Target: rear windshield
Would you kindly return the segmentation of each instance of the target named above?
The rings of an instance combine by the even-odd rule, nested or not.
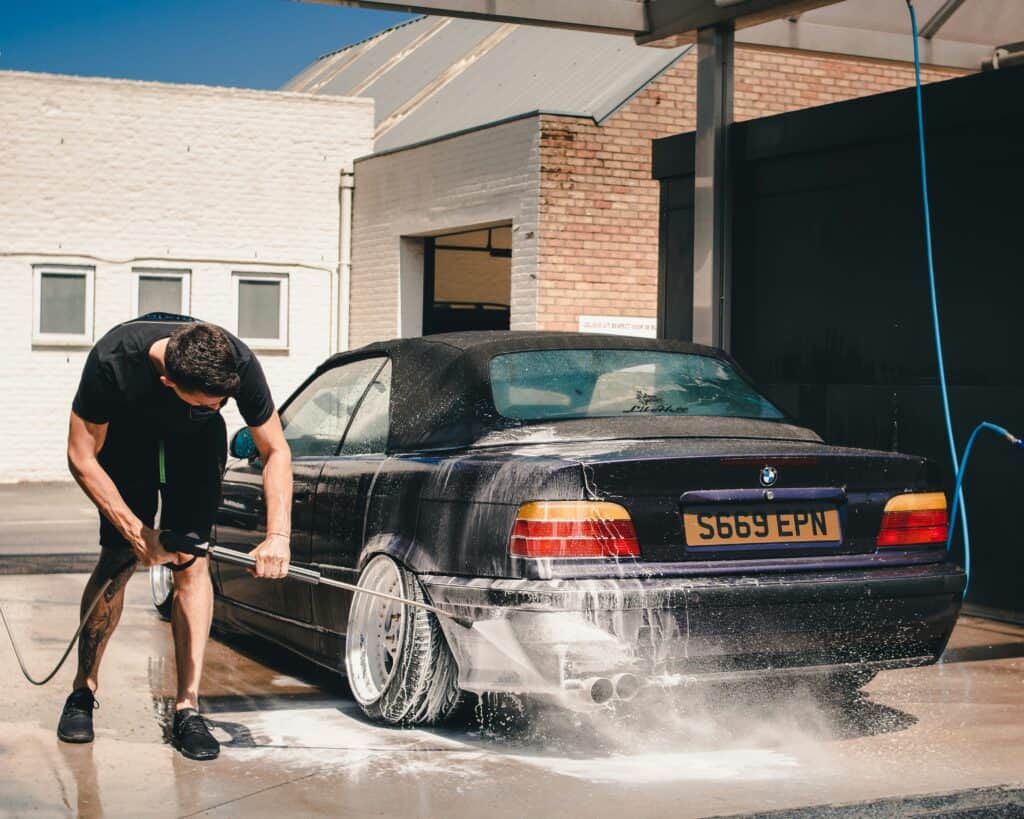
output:
[[[725,360],[693,354],[635,350],[606,350],[566,349],[522,352],[496,356],[490,362],[490,373],[494,402],[499,413],[505,417],[524,420],[546,420],[643,415],[674,416],[720,416],[779,420],[785,416],[746,381]]]

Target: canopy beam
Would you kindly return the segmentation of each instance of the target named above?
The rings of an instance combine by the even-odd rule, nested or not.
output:
[[[921,28],[919,32],[920,37],[926,39],[932,39],[941,29],[963,4],[966,0],[946,0],[940,8],[935,13]]]
[[[697,40],[697,121],[695,145],[694,209],[693,338],[695,342],[726,348],[729,344],[729,296],[731,280],[729,264],[730,187],[728,153],[728,131],[733,119],[734,59],[734,29],[731,23],[699,29]]]

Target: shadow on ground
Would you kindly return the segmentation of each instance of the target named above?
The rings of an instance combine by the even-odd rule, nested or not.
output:
[[[905,730],[918,721],[910,714],[873,701],[861,691],[827,690],[817,685],[773,682],[755,685],[700,685],[685,689],[649,690],[630,703],[578,712],[512,696],[467,696],[458,712],[443,725],[417,729],[418,737],[433,736],[448,749],[456,746],[509,756],[540,754],[579,759],[686,750],[713,751],[749,747],[768,749],[800,742],[824,742],[880,735]],[[335,707],[339,698],[348,701],[336,709],[355,725],[363,724],[368,732],[382,728],[366,719],[355,704],[344,678],[255,637],[218,635],[218,639],[246,658],[312,686],[312,690],[296,693],[265,692],[202,697],[202,709],[211,725],[226,732],[225,748],[286,747],[267,744],[238,715],[251,712],[263,718],[270,712]],[[168,743],[174,703],[153,686],[154,709]],[[406,729],[391,728],[387,732],[399,738]],[[234,720],[218,719],[218,714],[232,715]],[[299,744],[287,747],[314,750]]]

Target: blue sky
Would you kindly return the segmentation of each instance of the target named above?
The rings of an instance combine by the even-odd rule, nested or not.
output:
[[[0,70],[21,70],[271,89],[277,88],[320,55],[361,39],[405,19],[410,15],[284,0],[0,0]]]

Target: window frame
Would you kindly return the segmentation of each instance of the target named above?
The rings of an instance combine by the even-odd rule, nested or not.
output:
[[[394,368],[390,355],[379,356],[375,355],[356,360],[363,360],[381,358],[382,362],[367,385],[355,406],[349,419],[334,457],[346,458],[387,455],[390,451],[391,423],[391,403]],[[386,431],[383,449],[379,451],[356,453],[345,453],[344,448],[353,425],[364,405],[373,385],[385,370],[388,370],[387,417]]]
[[[32,265],[33,277],[33,311],[32,344],[43,346],[92,346],[94,339],[95,309],[95,267],[86,265],[44,263]],[[42,279],[47,274],[67,276],[72,275],[81,275],[85,281],[85,288],[83,334],[42,332]]]
[[[292,455],[293,460],[321,460],[338,457],[355,415],[361,407],[370,388],[383,369],[391,362],[390,355],[375,351],[367,354],[357,355],[317,369],[301,384],[293,392],[279,408],[279,416],[283,417],[299,397],[314,383],[320,378],[340,368],[357,364],[366,361],[379,362],[353,406],[353,410],[346,422],[336,445],[330,454],[304,455]],[[283,430],[287,441],[287,423],[283,423]],[[389,438],[390,436],[390,405],[389,407]]]
[[[290,300],[290,274],[286,272],[260,272],[234,271],[232,287],[232,308],[236,335],[253,350],[288,350],[290,334],[289,310]],[[279,283],[280,290],[279,311],[279,336],[275,338],[244,337],[240,331],[240,290],[242,282],[255,282],[275,281]]]
[[[133,317],[138,317],[140,313],[139,309],[141,282],[143,278],[179,279],[182,283],[182,291],[181,302],[177,310],[170,312],[176,312],[182,315],[190,315],[191,303],[191,269],[143,268],[132,268],[132,275],[133,279],[132,286],[132,293],[131,312]]]

